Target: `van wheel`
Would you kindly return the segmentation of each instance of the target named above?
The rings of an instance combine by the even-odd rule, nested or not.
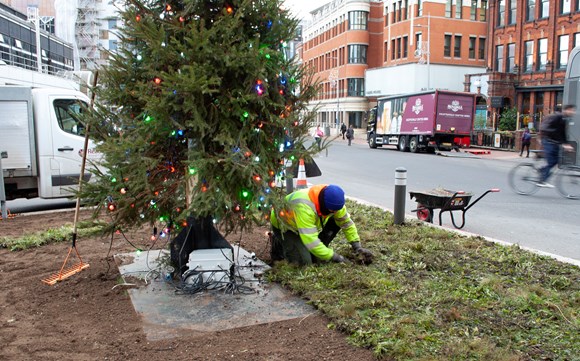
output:
[[[376,136],[375,134],[371,134],[369,138],[369,139],[368,143],[370,148],[375,149],[377,148],[376,140]]]
[[[410,152],[415,153],[418,151],[418,141],[417,137],[414,136],[410,138],[409,143],[409,148]]]
[[[407,137],[405,136],[401,136],[399,139],[398,147],[399,151],[405,152],[409,150],[407,143]]]

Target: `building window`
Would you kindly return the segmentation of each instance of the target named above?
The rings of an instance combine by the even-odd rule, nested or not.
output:
[[[560,0],[560,14],[565,14],[570,13],[571,7],[571,0]],[[576,9],[579,10],[580,10],[580,9]]]
[[[538,113],[543,114],[544,106],[544,92],[535,92],[535,96],[534,113]]]
[[[421,58],[424,53],[424,49],[422,39],[422,33],[416,33],[415,36],[415,49],[416,49],[414,54],[415,58]]]
[[[401,38],[397,38],[396,45],[397,43],[396,55],[397,59],[400,59],[401,57]]]
[[[385,24],[384,24],[386,28],[389,24],[389,10],[388,6],[386,7],[385,8],[385,13],[384,18]]]
[[[534,60],[533,53],[533,48],[534,42],[532,41],[526,41],[524,44],[525,49],[524,68],[524,72],[532,72],[533,70],[533,58]]]
[[[397,21],[399,21],[403,20],[403,6],[402,1],[399,1],[398,4],[397,17]]]
[[[445,35],[444,38],[444,56],[447,57],[451,57],[451,35]]]
[[[460,19],[462,18],[462,8],[463,6],[462,1],[464,0],[456,0],[455,18]]]
[[[497,22],[497,26],[505,26],[505,1],[507,0],[500,0],[499,2],[498,17]]]
[[[112,51],[116,51],[118,49],[118,45],[117,40],[109,40],[109,50]]]
[[[461,43],[462,37],[457,35],[456,35],[454,39],[454,57],[458,57],[457,58],[461,57]]]
[[[504,66],[504,47],[503,45],[499,45],[497,46],[496,47],[496,53],[495,70],[499,72],[503,72]]]
[[[513,72],[515,67],[515,43],[511,43],[509,44],[508,45],[507,64],[507,72]]]
[[[391,42],[391,58],[392,60],[396,59],[396,39],[392,39]]]
[[[576,47],[580,46],[580,33],[575,33],[574,36],[574,47]]]
[[[513,25],[516,23],[517,9],[517,0],[510,0],[510,9],[509,13],[508,22],[509,25]]]
[[[385,42],[384,45],[384,62],[387,62],[388,60],[388,42]]]
[[[487,5],[487,0],[480,0],[480,7],[479,20],[483,22],[487,21],[486,15]]]
[[[396,23],[397,21],[397,12],[398,14],[397,7],[397,2],[394,2],[393,5],[392,22],[392,23]]]
[[[403,58],[407,58],[408,56],[408,36],[404,36],[402,39],[402,56]]]
[[[546,70],[547,59],[548,47],[548,43],[546,38],[543,38],[538,40],[538,44],[537,63],[537,70],[541,71],[542,70]]]
[[[474,21],[476,20],[477,4],[477,0],[471,0],[470,13],[470,20]]]
[[[109,19],[108,22],[108,29],[117,29],[117,19]]]
[[[479,38],[478,59],[481,60],[485,60],[485,54],[486,42],[486,38]]]
[[[527,21],[531,21],[535,19],[535,14],[536,0],[527,0],[526,15],[526,19]]]
[[[475,59],[476,51],[476,37],[469,37],[469,47],[468,58],[471,59]]]
[[[348,96],[364,96],[364,78],[349,78],[348,81]]]
[[[422,0],[417,0],[417,7],[416,5],[417,13],[416,15],[417,17],[422,16],[423,10],[423,4]]]
[[[402,10],[402,16],[401,20],[406,20],[408,17],[408,1],[406,0],[404,2],[403,0]]]
[[[349,112],[348,114],[349,124],[353,125],[354,128],[358,128],[358,129],[362,128],[362,124],[363,118],[364,113],[359,111],[357,112]]]
[[[563,97],[563,93],[562,91],[559,91],[555,92],[555,105],[553,108],[557,111],[561,111],[562,109]]]
[[[549,15],[549,1],[551,0],[541,0],[541,4],[539,17],[542,18],[547,18]]]
[[[351,64],[366,64],[367,62],[367,45],[355,44],[348,46],[348,63]]]
[[[362,11],[352,11],[348,13],[349,19],[349,30],[367,30],[368,26],[368,12]]]
[[[452,11],[451,13],[452,5],[452,0],[448,0],[446,1],[445,10],[445,15],[447,18],[451,18]]]
[[[558,53],[558,61],[557,65],[558,69],[565,69],[567,65],[568,61],[569,54],[569,50],[568,46],[569,42],[569,35],[563,35],[558,37],[559,48]]]

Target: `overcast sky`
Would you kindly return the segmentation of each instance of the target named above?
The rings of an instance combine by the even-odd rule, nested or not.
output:
[[[306,15],[311,11],[331,1],[332,0],[284,0],[287,7],[291,9],[293,13],[302,18]]]

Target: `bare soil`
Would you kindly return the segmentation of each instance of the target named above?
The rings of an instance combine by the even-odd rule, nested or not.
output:
[[[77,239],[77,248],[84,261],[90,264],[89,268],[53,286],[45,285],[41,280],[59,271],[71,246],[71,242],[52,244],[25,251],[12,252],[7,249],[0,249],[0,282],[2,289],[0,296],[0,360],[164,360],[374,360],[371,351],[350,346],[344,334],[327,327],[329,320],[319,313],[303,318],[202,334],[185,331],[175,338],[159,341],[147,341],[141,318],[135,311],[127,292],[119,287],[113,289],[120,277],[118,269],[113,260],[115,254],[133,251],[133,247],[119,234],[113,237]],[[0,236],[18,236],[57,227],[74,221],[74,211],[67,211],[18,216],[12,219],[0,220]],[[264,229],[257,229],[251,234],[244,234],[242,247],[255,253],[262,260],[269,261],[269,244]],[[151,245],[151,230],[147,227],[126,236],[135,246],[146,248]],[[87,211],[81,211],[81,219],[87,219],[91,214]],[[232,242],[238,241],[240,237],[234,234],[227,238]]]

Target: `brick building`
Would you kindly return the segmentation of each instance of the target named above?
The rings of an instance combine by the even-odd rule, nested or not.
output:
[[[562,107],[564,80],[569,54],[574,47],[580,45],[580,0],[490,0],[488,16],[489,27],[486,66],[488,71],[484,74],[474,74],[466,77],[466,90],[473,89],[473,83],[481,83],[483,78],[488,84],[487,94],[498,106],[515,107],[520,115],[520,126],[527,126],[529,122],[534,122],[536,129],[542,117]],[[492,119],[494,123],[501,108],[492,107],[489,100],[490,109],[493,113]]]
[[[414,92],[435,88],[462,91],[471,84],[465,84],[467,74],[485,73],[487,41],[487,0],[464,1],[460,0],[334,0],[311,12],[312,20],[303,27],[302,61],[318,75],[321,82],[321,89],[315,105],[319,107],[318,123],[334,127],[343,122],[358,128],[365,127],[363,116],[377,98],[381,96]],[[485,84],[476,89],[485,94]]]

